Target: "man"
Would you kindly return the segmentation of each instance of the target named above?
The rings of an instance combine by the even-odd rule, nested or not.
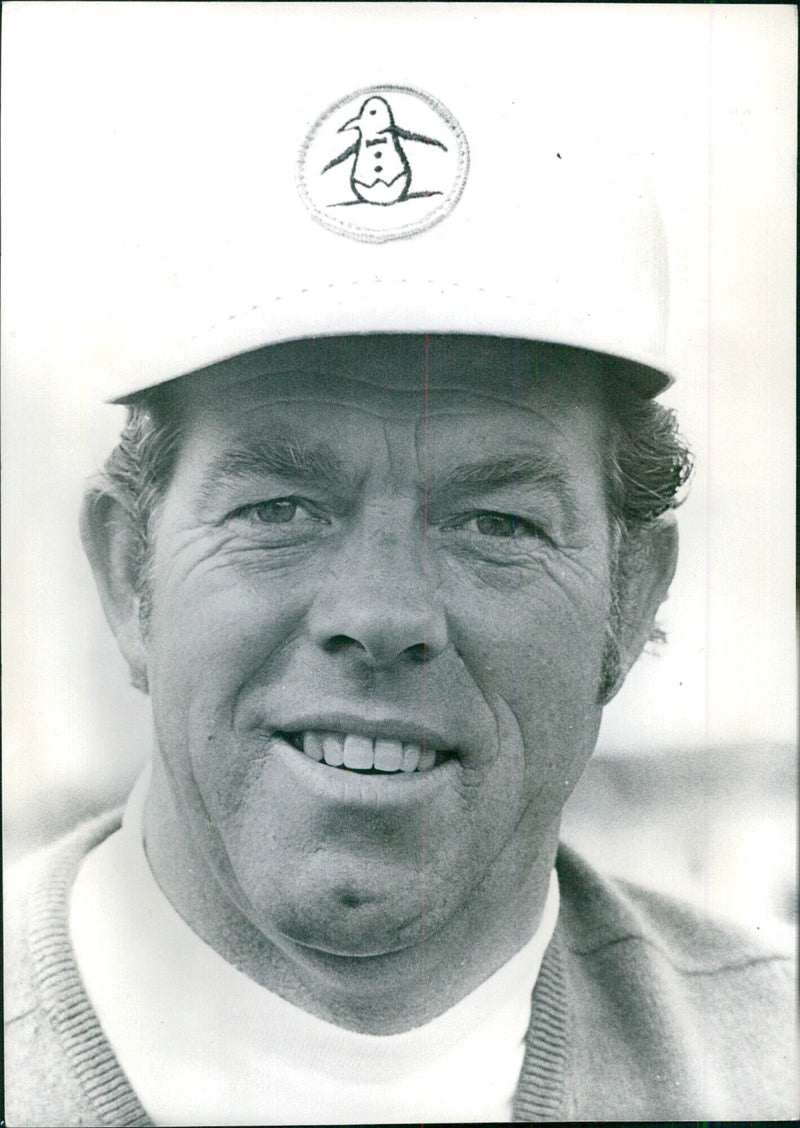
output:
[[[130,409],[121,441],[85,498],[81,531],[107,617],[135,683],[153,702],[154,756],[125,809],[83,827],[25,866],[9,898],[20,924],[10,953],[6,1073],[9,1124],[194,1124],[778,1117],[793,1115],[789,961],[664,899],[602,878],[558,841],[561,811],[594,748],[601,715],[649,638],[676,565],[675,508],[691,464],[671,414],[653,400],[669,381],[662,364],[666,274],[659,218],[642,184],[591,147],[530,136],[530,106],[476,90],[451,70],[440,101],[435,79],[379,84],[342,76],[340,63],[303,77],[304,93],[278,68],[264,176],[243,188],[255,250],[238,261],[229,232],[212,237],[219,262],[192,262],[174,288],[141,270],[152,291],[137,308],[107,391]],[[402,79],[402,57],[382,42],[380,63]],[[187,248],[176,236],[170,268]]]

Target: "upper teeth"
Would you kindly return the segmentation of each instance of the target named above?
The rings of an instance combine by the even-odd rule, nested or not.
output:
[[[373,769],[386,772],[403,772],[426,771],[434,766],[436,759],[436,750],[427,748],[423,749],[420,743],[386,739],[373,739],[359,735],[330,732],[309,731],[302,734],[302,743],[304,754],[317,761],[322,761],[331,766],[364,770]]]

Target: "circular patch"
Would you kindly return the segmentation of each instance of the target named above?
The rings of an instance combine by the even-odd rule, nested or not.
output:
[[[327,229],[361,241],[382,242],[414,235],[432,226],[450,213],[461,195],[468,172],[468,147],[463,131],[453,115],[431,95],[408,87],[388,85],[361,89],[339,100],[322,114],[308,133],[299,155],[298,189],[312,216]]]

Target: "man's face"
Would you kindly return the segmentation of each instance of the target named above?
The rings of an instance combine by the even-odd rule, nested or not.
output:
[[[381,337],[305,341],[272,348],[220,377],[196,377],[182,384],[185,438],[155,531],[146,662],[159,748],[182,824],[208,861],[225,895],[262,933],[330,952],[373,955],[403,948],[473,910],[490,889],[513,898],[516,883],[552,836],[564,803],[594,746],[600,715],[598,696],[610,603],[610,549],[601,467],[603,423],[599,381],[580,358],[497,339]]]

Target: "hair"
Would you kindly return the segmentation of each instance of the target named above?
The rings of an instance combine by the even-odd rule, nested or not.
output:
[[[94,476],[87,489],[87,502],[90,507],[105,497],[112,497],[127,514],[130,537],[128,572],[134,577],[141,621],[146,629],[151,609],[151,568],[156,519],[168,488],[179,451],[182,432],[182,421],[177,407],[162,388],[139,396],[127,405],[127,418],[118,442],[99,473]]]
[[[620,670],[619,631],[622,621],[622,598],[628,578],[636,569],[644,543],[641,533],[683,502],[694,465],[693,454],[680,432],[675,412],[654,400],[640,398],[609,375],[604,382],[604,397],[607,414],[607,440],[603,452],[605,493],[612,545],[612,600],[599,696],[600,703],[607,703],[618,687]],[[664,642],[664,633],[655,623],[650,634],[650,642]]]
[[[682,503],[693,468],[693,455],[680,433],[675,412],[656,401],[640,397],[610,371],[604,375],[604,401],[608,412],[607,440],[603,453],[605,490],[612,547],[612,600],[607,649],[599,692],[601,703],[612,697],[619,678],[618,628],[621,621],[621,593],[642,539],[638,534]],[[128,406],[128,416],[118,444],[89,488],[88,504],[110,495],[128,514],[132,536],[129,569],[135,578],[141,619],[146,631],[150,610],[150,576],[156,520],[173,472],[182,436],[182,414],[166,387],[138,395]],[[650,640],[663,641],[663,633],[656,626]]]

